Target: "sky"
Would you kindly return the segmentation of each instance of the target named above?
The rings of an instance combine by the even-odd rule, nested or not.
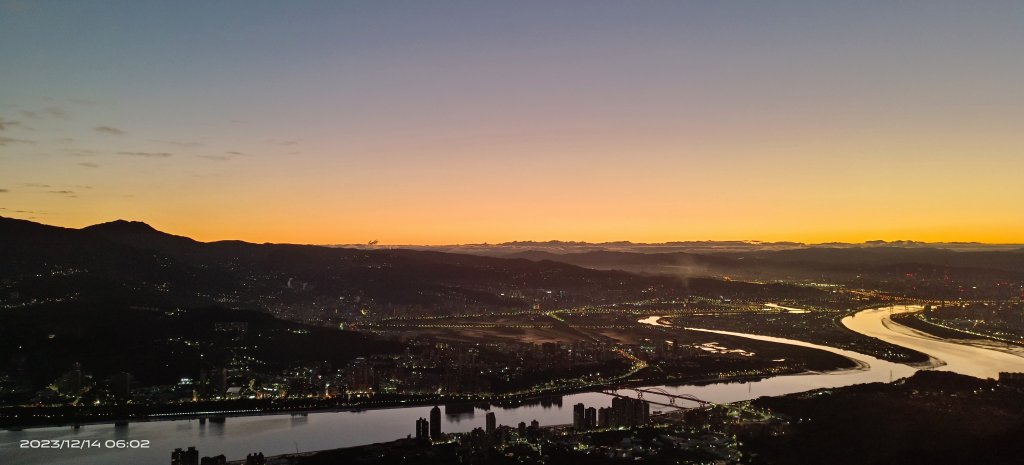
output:
[[[756,240],[809,242],[885,240],[1024,242],[1024,2],[901,1],[512,1],[52,1],[0,0],[0,215],[73,228],[118,219],[145,221],[158,229],[203,240],[310,243],[450,244],[552,239],[590,241]]]

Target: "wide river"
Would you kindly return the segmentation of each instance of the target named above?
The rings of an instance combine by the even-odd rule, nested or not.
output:
[[[69,427],[33,428],[20,431],[0,431],[0,464],[68,464],[107,465],[116,463],[149,464],[169,463],[171,450],[195,445],[203,456],[223,454],[230,460],[244,459],[247,453],[261,451],[268,455],[335,448],[395,440],[414,433],[415,419],[428,417],[429,406],[348,412],[321,412],[304,415],[270,415],[227,418],[224,423],[200,422],[194,419],[136,422],[120,427],[109,424],[84,425],[77,429]],[[862,368],[824,373],[812,373],[771,377],[760,381],[736,383],[718,383],[700,386],[654,386],[675,394],[689,394],[704,400],[719,403],[739,401],[765,396],[777,396],[820,388],[837,387],[870,382],[886,382],[912,375],[918,368],[882,360],[859,353],[790,339],[696,328],[686,329],[707,333],[708,342],[715,342],[715,333],[819,349],[845,356],[857,362]],[[998,371],[1024,371],[1024,358],[995,350],[947,342],[914,331],[894,323],[888,318],[891,312],[914,310],[910,307],[865,310],[842,321],[854,331],[927,353],[944,369],[982,377],[994,377]],[[610,406],[612,397],[602,393],[592,392],[564,396],[560,405],[526,405],[513,408],[493,408],[499,424],[513,425],[538,419],[542,425],[571,424],[573,404],[580,403],[595,407]],[[150,440],[148,449],[105,449],[68,450],[19,448],[22,441],[44,439],[111,440]],[[444,432],[465,432],[485,424],[484,412],[478,409],[474,413],[444,416]],[[656,315],[639,321],[656,326],[665,326]],[[649,394],[644,398],[665,401]],[[654,405],[653,410],[664,410]]]
[[[999,372],[1024,372],[1024,358],[1020,348],[996,342],[977,340],[951,340],[936,337],[896,323],[891,319],[891,315],[900,313],[921,311],[922,306],[896,306],[865,310],[843,319],[842,323],[848,328],[865,335],[927,354],[933,358],[933,369],[960,373],[980,378],[998,378]]]

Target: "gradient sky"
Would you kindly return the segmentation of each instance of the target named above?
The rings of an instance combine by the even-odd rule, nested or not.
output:
[[[894,240],[1024,242],[1024,2],[514,1],[320,1],[0,1],[0,215],[74,227],[121,218],[145,221],[162,230],[206,240],[241,239],[258,242],[432,244],[534,240],[639,241],[731,239],[822,241]]]

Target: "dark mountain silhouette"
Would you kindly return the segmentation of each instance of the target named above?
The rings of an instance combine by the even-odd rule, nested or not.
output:
[[[335,306],[370,307],[418,306],[436,310],[478,307],[523,307],[529,303],[521,298],[505,297],[508,291],[558,290],[560,299],[582,303],[600,301],[611,291],[638,295],[653,287],[664,289],[681,288],[684,283],[673,279],[643,277],[621,272],[593,270],[558,262],[500,258],[428,251],[402,250],[366,250],[290,244],[255,244],[238,241],[202,242],[165,233],[139,222],[116,221],[78,229],[59,228],[21,220],[0,219],[0,251],[5,257],[0,270],[5,289],[0,289],[0,298],[16,292],[18,302],[65,298],[117,299],[138,304],[189,305],[220,303],[270,309]]]

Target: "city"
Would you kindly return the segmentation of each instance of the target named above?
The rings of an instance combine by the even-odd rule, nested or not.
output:
[[[725,277],[671,278],[572,268],[550,261],[533,262],[434,252],[360,249],[361,261],[346,255],[328,262],[332,273],[352,275],[336,263],[367,270],[464,265],[490,274],[450,272],[439,280],[429,274],[391,284],[392,290],[455,286],[439,304],[433,295],[403,311],[368,292],[326,303],[328,273],[313,285],[240,255],[223,256],[219,245],[188,242],[190,258],[180,260],[175,274],[206,273],[213,267],[245,271],[237,284],[221,278],[215,285],[163,281],[163,258],[144,259],[134,269],[147,278],[128,282],[110,265],[79,258],[85,247],[110,248],[110,240],[179,257],[179,237],[121,222],[73,231],[3,219],[12,257],[37,255],[50,248],[52,233],[82,241],[74,253],[20,262],[52,271],[5,277],[3,326],[10,364],[0,377],[3,394],[0,422],[12,435],[31,433],[26,446],[123,450],[144,461],[173,452],[173,463],[332,463],[343,460],[427,463],[467,462],[552,463],[625,460],[754,463],[787,434],[809,434],[784,410],[772,410],[769,399],[818,390],[837,397],[863,383],[922,383],[905,395],[907,406],[929,399],[923,393],[971,384],[963,379],[919,378],[930,369],[947,370],[993,380],[1005,416],[1020,399],[1019,372],[1024,372],[1021,271],[1005,271],[1013,279],[960,281],[942,272],[892,276],[888,266],[851,278],[842,273],[809,281],[800,279],[744,280]],[[240,435],[228,451],[209,450],[201,438],[286,420],[291,445],[262,447]],[[92,277],[131,286],[129,304],[82,294],[75,269],[88,269]],[[160,440],[89,440],[106,423],[124,435],[140,428],[154,428]],[[220,295],[239,295],[236,305],[254,307],[273,298],[298,302],[285,314],[225,307]],[[947,352],[934,339],[974,352],[966,362]],[[338,248],[305,247],[300,254],[336,256]],[[344,436],[306,437],[315,423]],[[256,256],[278,246],[252,244],[241,249]],[[56,427],[60,440],[41,439]],[[913,288],[939,289],[935,298]],[[356,431],[364,420],[380,427]],[[601,293],[593,285],[616,283]],[[882,321],[883,334],[870,325]],[[90,348],[69,353],[70,346]]]

